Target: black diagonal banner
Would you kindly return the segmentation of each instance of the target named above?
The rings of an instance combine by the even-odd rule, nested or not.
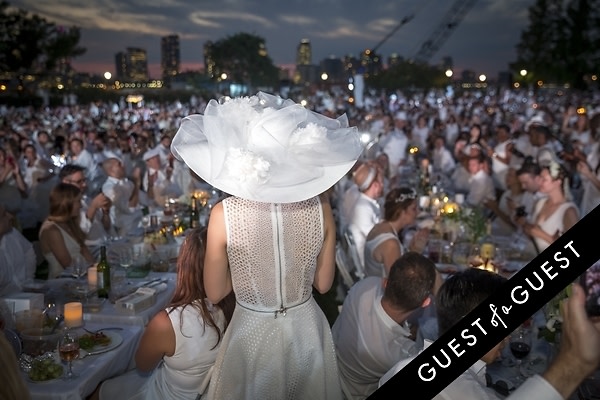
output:
[[[577,279],[593,264],[600,258],[600,243],[597,234],[600,223],[600,205],[584,217],[504,284],[500,290],[492,294],[482,303],[429,346],[407,365],[371,395],[367,399],[372,400],[393,398],[410,387],[414,393],[419,393],[419,399],[431,399],[435,396],[533,314],[553,298],[564,288]]]

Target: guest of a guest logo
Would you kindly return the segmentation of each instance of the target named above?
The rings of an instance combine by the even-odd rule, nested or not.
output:
[[[435,354],[431,355],[431,360],[421,363],[418,369],[418,375],[421,380],[427,382],[433,381],[436,377],[439,369],[447,369],[452,366],[452,362],[465,354],[468,348],[476,346],[481,336],[487,336],[493,329],[508,329],[503,317],[510,314],[514,307],[516,312],[519,306],[525,305],[534,293],[542,291],[547,283],[561,277],[561,272],[567,270],[573,260],[580,258],[580,254],[575,248],[572,239],[559,251],[555,252],[550,261],[546,260],[538,264],[538,266],[528,270],[528,274],[520,278],[522,282],[517,282],[510,292],[510,301],[502,305],[489,304],[489,319],[478,317],[473,319],[469,326],[459,332],[458,336],[452,338]]]

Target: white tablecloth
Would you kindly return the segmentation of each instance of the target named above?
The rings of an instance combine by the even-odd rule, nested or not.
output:
[[[168,273],[150,272],[147,277],[140,279],[126,278],[132,285],[136,286],[144,282],[148,282],[154,279],[161,279],[166,280],[166,289],[156,294],[155,302],[152,306],[133,315],[122,314],[118,312],[113,304],[109,302],[105,302],[101,311],[96,313],[84,313],[84,321],[88,322],[108,324],[113,324],[118,326],[125,325],[132,325],[145,326],[154,315],[159,311],[165,308],[172,296],[175,289],[176,281],[176,273]]]
[[[114,349],[105,353],[73,361],[73,371],[80,376],[69,382],[59,379],[37,383],[29,381],[25,373],[22,374],[27,383],[32,400],[79,400],[84,399],[94,391],[99,383],[106,379],[122,373],[129,369],[143,331],[142,326],[124,325],[122,330],[116,331],[123,339],[121,345]],[[108,325],[86,322],[84,327],[91,330],[100,329]]]

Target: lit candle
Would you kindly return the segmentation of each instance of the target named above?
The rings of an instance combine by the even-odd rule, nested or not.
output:
[[[96,287],[97,285],[97,269],[94,265],[94,267],[89,267],[87,271],[88,286],[91,287]]]
[[[64,318],[65,326],[69,328],[79,327],[83,325],[83,310],[81,302],[72,302],[64,304]]]

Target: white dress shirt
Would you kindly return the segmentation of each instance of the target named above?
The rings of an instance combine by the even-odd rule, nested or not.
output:
[[[435,400],[498,400],[502,398],[492,389],[487,387],[485,376],[486,370],[486,365],[484,361],[478,360],[469,369],[464,372],[432,399]],[[509,396],[505,400],[529,400],[533,399],[556,400],[563,400],[562,396],[544,379],[540,375],[535,375],[526,381]],[[380,387],[414,359],[418,356],[414,356],[400,361],[383,376],[379,383]],[[432,342],[425,339],[424,348],[427,348]]]
[[[367,235],[376,223],[380,222],[381,216],[381,208],[379,202],[361,192],[358,196],[348,222],[348,229],[353,237],[360,260],[361,264],[364,269],[364,249]]]
[[[381,145],[383,150],[388,157],[390,178],[395,177],[398,173],[400,163],[406,159],[406,149],[408,145],[408,139],[405,133],[397,129],[395,129],[382,139]]]
[[[386,313],[381,304],[381,300],[383,295],[382,278],[376,277],[367,277],[353,285],[344,301],[342,309],[332,328],[333,339],[336,347],[340,376],[346,389],[352,395],[352,399],[364,399],[377,389],[379,380],[388,370],[400,360],[417,354],[419,350],[415,342],[409,338],[410,332],[408,328],[397,323]]]
[[[483,170],[480,170],[472,176],[469,183],[470,187],[466,197],[466,202],[471,205],[476,206],[483,204],[487,200],[495,200],[496,196],[494,184],[492,177],[488,173]]]
[[[102,191],[112,202],[112,206],[110,210],[111,223],[113,227],[120,229],[119,234],[123,235],[137,227],[141,219],[142,215],[141,208],[129,206],[129,201],[135,189],[135,185],[126,178],[120,179],[112,177],[108,177],[102,187]]]
[[[21,292],[24,283],[34,278],[36,267],[36,255],[32,245],[19,231],[13,228],[0,238],[0,296],[12,293]]]

